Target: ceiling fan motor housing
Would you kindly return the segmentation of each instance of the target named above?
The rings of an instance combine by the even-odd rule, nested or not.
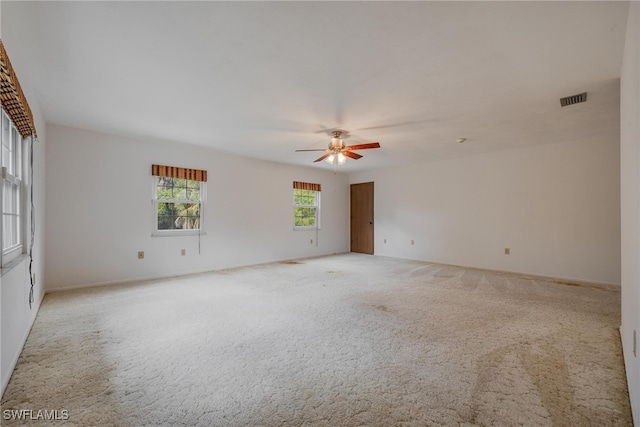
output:
[[[342,133],[341,131],[333,131],[331,140],[329,144],[329,150],[333,150],[337,151],[341,150],[344,146],[344,142],[343,141],[340,137]]]

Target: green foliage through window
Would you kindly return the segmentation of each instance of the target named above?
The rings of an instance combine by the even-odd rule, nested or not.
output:
[[[156,197],[157,231],[170,230],[199,230],[201,227],[201,190],[202,184],[198,181],[184,179],[161,177],[155,177],[156,181]]]
[[[318,220],[319,196],[319,192],[309,190],[293,189],[294,203],[294,225],[297,227],[315,227]]]

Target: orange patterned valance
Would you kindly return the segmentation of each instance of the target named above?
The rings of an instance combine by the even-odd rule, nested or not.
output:
[[[9,116],[19,132],[23,137],[32,136],[37,137],[35,125],[32,113],[12,66],[1,39],[0,41],[0,98],[2,106]]]
[[[152,175],[173,178],[185,179],[206,182],[207,180],[207,170],[202,170],[194,169],[152,164]]]
[[[321,185],[319,184],[314,183],[310,183],[294,181],[293,184],[293,188],[296,189],[306,190],[317,191],[321,191]]]

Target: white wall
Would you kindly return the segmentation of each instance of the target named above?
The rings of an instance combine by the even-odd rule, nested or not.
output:
[[[634,330],[638,334],[637,338],[640,342],[640,173],[640,2],[631,2],[629,12],[621,76],[621,202],[622,252],[622,314],[621,335],[631,402],[635,425],[640,425],[640,347],[635,356],[633,350],[633,336]]]
[[[2,21],[2,39],[15,71],[32,110],[38,134],[38,140],[34,145],[34,200],[36,224],[35,241],[33,251],[34,261],[32,271],[37,276],[34,288],[34,304],[30,309],[28,299],[30,284],[28,268],[29,260],[25,259],[2,276],[0,284],[0,380],[3,393],[34,321],[44,295],[44,248],[45,226],[45,151],[46,129],[43,117],[30,83],[28,59],[20,56],[21,52],[9,24]]]
[[[303,257],[349,251],[348,222],[348,176],[328,171],[250,159],[185,144],[137,140],[61,126],[48,125],[47,176],[47,290],[190,273]],[[151,167],[154,163],[208,170],[207,197],[204,224],[206,235],[202,237],[200,255],[197,236],[177,237],[152,237],[152,186]],[[318,233],[318,246],[315,245],[315,231],[293,231],[292,184],[294,180],[321,183],[321,216],[322,228]],[[145,251],[145,260],[137,259],[137,251]],[[187,256],[179,256],[182,248],[186,248]]]
[[[549,144],[457,159],[355,174],[350,179],[352,183],[375,181],[375,254],[388,256],[610,284],[620,285],[620,254],[619,139],[617,129],[613,129],[606,138]],[[504,255],[504,248],[510,248],[511,255]]]

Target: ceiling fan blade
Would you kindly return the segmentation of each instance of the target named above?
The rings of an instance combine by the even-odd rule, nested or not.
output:
[[[343,150],[342,153],[344,156],[349,157],[356,160],[364,156],[352,152],[347,150]]]
[[[369,143],[353,145],[344,147],[345,149],[350,150],[370,149],[373,148],[380,148],[380,146],[379,142],[372,142],[374,143]]]
[[[329,152],[325,154],[314,161],[315,162],[319,162],[330,156],[333,153]]]
[[[324,151],[328,150],[325,148],[321,148],[323,149],[307,149],[295,150],[295,152],[301,152],[318,151]]]

